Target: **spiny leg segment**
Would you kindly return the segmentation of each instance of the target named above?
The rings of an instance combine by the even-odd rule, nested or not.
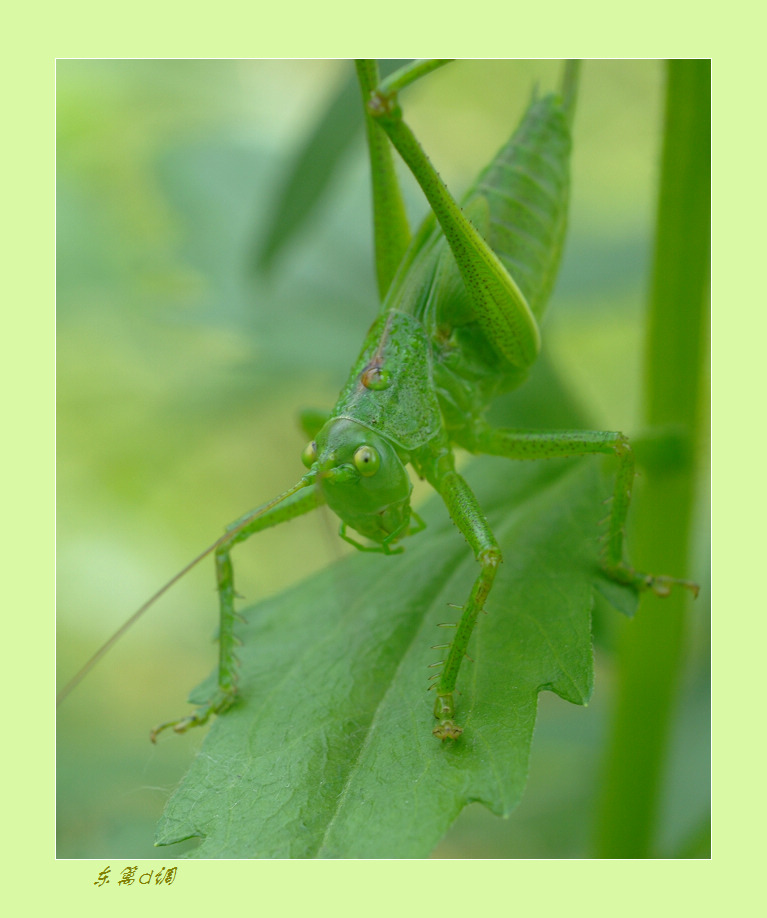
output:
[[[473,628],[491,590],[498,566],[502,560],[500,548],[469,485],[455,469],[452,451],[447,443],[443,443],[441,450],[420,466],[421,471],[442,497],[451,517],[468,542],[480,567],[480,572],[474,583],[458,623],[445,660],[438,664],[443,667],[432,688],[436,690],[434,713],[439,722],[433,733],[439,739],[456,739],[464,731],[455,723],[453,694],[459,670],[467,650]]]
[[[507,431],[476,425],[470,446],[473,451],[517,460],[574,457],[595,454],[615,455],[618,463],[602,557],[603,569],[612,579],[640,590],[649,590],[666,597],[673,585],[681,585],[697,595],[698,587],[692,582],[664,576],[655,576],[637,571],[625,562],[623,551],[625,526],[634,478],[634,458],[628,438],[621,433],[604,431]],[[481,568],[461,615],[442,670],[433,686],[437,695],[434,711],[438,724],[432,732],[440,739],[456,739],[464,730],[454,721],[455,707],[453,696],[459,670],[466,653],[473,628],[490,592],[501,557],[501,552],[476,500],[467,483],[452,467],[452,456],[443,455],[441,462],[441,473],[434,470],[426,475],[443,497],[450,515],[469,543]]]
[[[219,645],[219,655],[217,689],[209,700],[188,716],[161,724],[151,731],[150,736],[153,743],[162,731],[169,729],[181,734],[190,728],[205,724],[213,714],[219,714],[227,710],[234,702],[237,692],[237,673],[238,663],[236,651],[239,641],[234,632],[235,626],[240,617],[233,606],[236,596],[231,551],[233,547],[256,533],[309,512],[324,503],[324,498],[319,488],[313,483],[290,491],[287,495],[248,514],[231,524],[227,529],[232,531],[231,538],[223,540],[215,549],[215,563],[220,612],[218,641]]]
[[[666,596],[674,584],[685,587],[697,595],[697,585],[689,581],[663,576],[655,576],[637,571],[627,563],[624,557],[625,526],[630,504],[635,473],[634,455],[629,440],[623,433],[612,431],[590,431],[570,430],[548,431],[495,429],[479,423],[474,429],[473,440],[470,446],[472,452],[501,456],[515,460],[577,457],[596,454],[612,455],[617,458],[618,465],[603,549],[602,564],[605,571],[614,580],[641,590],[651,590],[660,596]]]

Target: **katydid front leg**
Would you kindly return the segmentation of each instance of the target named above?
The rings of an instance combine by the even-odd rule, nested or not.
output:
[[[177,733],[182,733],[191,728],[205,724],[212,715],[224,712],[233,704],[237,693],[237,674],[238,662],[235,649],[239,642],[234,633],[234,628],[239,616],[234,607],[235,594],[231,549],[254,534],[278,524],[308,513],[325,502],[322,492],[315,483],[306,483],[310,476],[305,476],[303,483],[270,503],[247,514],[226,528],[231,531],[231,536],[220,541],[215,550],[215,563],[220,614],[218,639],[219,645],[219,659],[216,693],[191,715],[161,724],[151,731],[150,736],[152,743],[163,730],[172,729]]]
[[[437,694],[433,713],[439,722],[432,732],[439,739],[457,739],[464,731],[454,720],[455,707],[453,697],[459,670],[467,650],[470,638],[479,613],[483,610],[494,581],[497,569],[502,559],[500,548],[469,485],[455,469],[452,451],[446,442],[441,447],[420,466],[420,470],[442,498],[451,517],[471,547],[480,566],[480,572],[465,604],[446,658],[441,664],[443,667],[434,686]]]

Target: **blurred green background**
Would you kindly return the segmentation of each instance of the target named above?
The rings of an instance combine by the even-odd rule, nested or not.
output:
[[[57,68],[58,420],[58,676],[59,686],[156,589],[238,516],[293,484],[302,472],[298,410],[331,407],[376,311],[367,175],[362,132],[353,141],[316,212],[266,273],[255,267],[279,188],[299,146],[349,72],[346,61],[60,61]],[[663,68],[657,61],[586,62],[576,118],[571,227],[562,272],[543,329],[544,346],[597,427],[637,432],[643,312],[647,286],[661,122]],[[177,857],[185,848],[156,852],[152,826],[203,737],[203,730],[150,745],[147,732],[158,722],[185,713],[185,695],[213,666],[216,604],[212,563],[205,561],[154,608],[60,708],[58,716],[58,857],[99,858]],[[542,694],[527,796],[509,821],[498,820],[479,807],[468,807],[434,855],[446,857],[586,857],[611,685],[611,616],[600,620],[595,698],[586,710]],[[544,91],[557,84],[559,62],[458,62],[406,91],[405,114],[449,186],[459,194],[510,133],[536,84]],[[694,830],[708,806],[708,630],[705,597],[696,605],[671,767],[666,782],[661,841],[670,851]],[[268,532],[237,549],[237,590],[251,603],[324,566],[346,551],[332,518],[320,513]],[[408,182],[409,206],[415,219],[426,211],[417,190]],[[696,577],[706,579],[707,542],[699,538]],[[704,503],[698,530],[708,532]]]

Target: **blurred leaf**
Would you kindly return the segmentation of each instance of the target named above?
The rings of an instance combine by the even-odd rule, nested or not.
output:
[[[681,859],[711,859],[711,822],[710,815],[707,815],[696,828],[688,837],[683,844],[675,854],[675,857]]]
[[[296,155],[293,165],[288,171],[272,209],[268,232],[260,246],[258,265],[259,270],[268,270],[284,246],[307,221],[325,192],[348,147],[363,127],[362,102],[359,88],[353,67],[349,61],[349,75],[318,120]],[[378,63],[382,76],[386,76],[404,62],[399,60],[383,60]]]
[[[449,639],[437,624],[458,618],[446,605],[464,600],[477,573],[476,562],[436,499],[425,511],[429,534],[413,540],[401,557],[356,554],[285,594],[248,611],[242,632],[241,703],[216,721],[190,771],[170,801],[159,828],[158,843],[169,844],[196,835],[203,839],[195,857],[427,857],[462,808],[477,800],[499,815],[509,815],[524,792],[538,692],[545,688],[578,705],[588,702],[593,682],[590,625],[593,583],[599,581],[597,523],[608,488],[592,462],[555,462],[531,466],[483,458],[468,473],[506,555],[499,576],[460,677],[457,715],[466,732],[459,741],[440,743],[431,736],[433,697],[426,692],[428,668],[443,652],[429,647]]]

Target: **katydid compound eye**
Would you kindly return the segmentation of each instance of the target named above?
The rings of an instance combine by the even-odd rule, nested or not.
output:
[[[380,465],[380,457],[378,452],[371,446],[365,445],[358,448],[354,454],[353,459],[354,466],[360,474],[366,477],[372,476],[378,469]]]
[[[315,441],[312,441],[307,444],[302,453],[302,463],[309,469],[317,459],[317,445]]]

